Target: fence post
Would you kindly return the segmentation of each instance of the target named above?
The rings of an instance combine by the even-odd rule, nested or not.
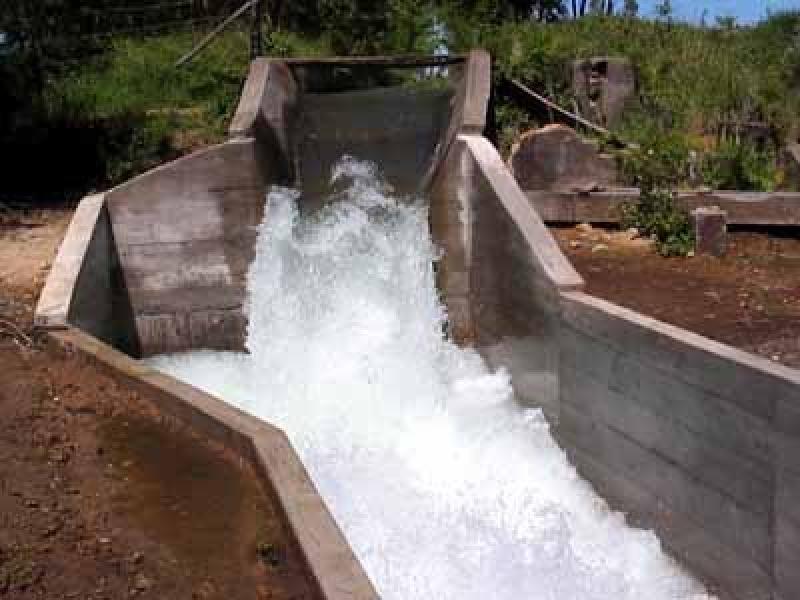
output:
[[[263,45],[263,15],[264,5],[263,0],[255,0],[252,7],[253,16],[251,34],[251,59],[257,58],[263,55],[264,46]]]

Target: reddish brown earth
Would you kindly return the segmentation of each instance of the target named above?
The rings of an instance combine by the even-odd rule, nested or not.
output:
[[[722,258],[703,256],[687,258],[665,258],[658,255],[650,244],[642,240],[632,240],[623,232],[605,231],[597,228],[586,231],[571,229],[552,229],[557,240],[585,281],[588,293],[708,337],[800,369],[800,237],[778,237],[755,233],[731,233],[728,254]]]
[[[192,431],[161,417],[147,398],[136,395],[88,364],[71,357],[31,330],[33,303],[69,216],[58,211],[0,216],[0,494],[0,599],[110,599],[131,598],[186,599],[302,599],[315,597],[300,560],[271,501],[247,466],[231,453],[197,438]]]

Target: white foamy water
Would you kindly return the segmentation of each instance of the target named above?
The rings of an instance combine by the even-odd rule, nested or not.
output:
[[[248,281],[248,354],[201,352],[153,359],[158,367],[211,392],[286,431],[343,531],[384,599],[429,600],[617,600],[706,599],[703,588],[666,556],[654,534],[628,527],[576,473],[551,436],[541,412],[516,406],[506,372],[490,373],[477,353],[454,346],[443,337],[444,312],[436,291],[432,265],[438,253],[429,236],[426,208],[422,204],[394,198],[369,164],[345,158],[333,175],[340,190],[333,203],[309,216],[298,214],[299,192],[277,187],[270,192]]]

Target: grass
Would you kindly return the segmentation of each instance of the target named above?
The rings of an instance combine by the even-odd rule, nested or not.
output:
[[[223,141],[248,70],[249,60],[249,33],[233,30],[222,35],[191,62],[178,69],[174,63],[199,41],[199,34],[181,33],[148,38],[123,38],[114,41],[109,50],[78,66],[65,75],[48,82],[44,96],[44,109],[33,114],[29,122],[15,133],[11,148],[2,154],[12,156],[0,192],[0,200],[30,200],[75,199],[89,192],[110,187],[152,167],[203,146]],[[326,51],[325,47],[288,33],[274,33],[268,37],[270,55],[320,54]],[[46,165],[47,177],[41,177],[42,165]]]
[[[779,14],[752,28],[722,29],[613,17],[592,17],[552,24],[516,23],[460,29],[467,32],[456,42],[463,46],[483,45],[493,53],[497,76],[522,79],[568,108],[572,105],[570,63],[576,59],[598,56],[620,56],[630,58],[638,72],[640,101],[615,130],[619,137],[647,146],[665,143],[669,138],[687,152],[693,150],[706,156],[704,177],[712,184],[743,185],[753,189],[769,189],[780,177],[774,167],[775,148],[755,149],[766,156],[753,156],[753,148],[731,149],[731,124],[755,121],[768,123],[776,143],[795,136],[800,105],[800,13]],[[513,137],[514,129],[528,125],[526,116],[507,108],[500,123],[506,138]],[[716,164],[738,159],[741,164],[730,166]]]

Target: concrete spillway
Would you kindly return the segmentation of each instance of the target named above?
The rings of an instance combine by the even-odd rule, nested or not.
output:
[[[335,192],[324,207],[301,217],[303,190],[271,189],[248,280],[248,354],[200,351],[156,358],[150,363],[220,397],[286,431],[356,554],[384,600],[552,598],[566,600],[699,600],[708,598],[698,584],[665,555],[654,534],[629,528],[577,475],[550,434],[541,410],[522,408],[515,402],[506,371],[490,373],[477,352],[457,347],[442,336],[446,316],[436,292],[433,269],[438,253],[430,238],[425,199],[399,196],[382,182],[377,166],[347,157],[334,166]]]
[[[698,584],[667,558],[663,547],[724,598],[791,598],[799,587],[800,517],[792,500],[800,475],[796,449],[800,380],[797,373],[591,297],[484,136],[490,89],[489,56],[476,52],[450,60],[447,77],[423,82],[396,73],[403,60],[257,61],[253,65],[227,142],[167,165],[81,203],[40,301],[36,321],[60,339],[161,400],[164,411],[240,451],[255,464],[278,499],[322,596],[330,598],[418,597],[691,598],[704,594]],[[185,357],[153,360],[244,409],[260,421],[136,359],[190,351]],[[566,457],[599,493],[636,525],[655,530],[662,539],[629,527],[576,475]],[[364,174],[364,162],[339,163],[345,153],[371,159],[383,170]],[[338,164],[340,181],[328,186]]]

